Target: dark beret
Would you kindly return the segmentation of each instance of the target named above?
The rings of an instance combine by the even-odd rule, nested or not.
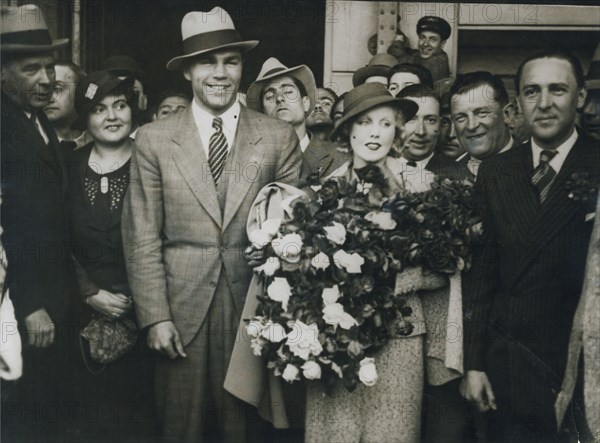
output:
[[[420,34],[424,31],[429,31],[434,32],[439,34],[442,40],[447,40],[451,33],[451,29],[450,25],[447,21],[442,18],[435,16],[424,16],[418,21],[417,26],[417,34]]]

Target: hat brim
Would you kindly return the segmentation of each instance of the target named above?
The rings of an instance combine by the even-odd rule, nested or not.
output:
[[[232,49],[236,48],[241,50],[244,53],[254,48],[258,45],[259,41],[257,40],[251,40],[245,41],[237,42],[226,44],[211,48],[196,51],[192,53],[179,56],[173,58],[167,63],[166,68],[172,71],[179,71],[183,69],[183,64],[186,59],[210,52],[218,50],[227,49]]]
[[[587,80],[585,81],[585,85],[588,90],[591,90],[600,89],[600,79],[590,79],[592,80]]]
[[[339,134],[340,129],[351,119],[368,110],[381,105],[389,105],[399,109],[403,114],[405,121],[411,120],[418,111],[418,105],[414,101],[405,99],[400,99],[392,96],[388,97],[379,96],[377,97],[373,97],[363,100],[339,120],[330,134],[330,140],[335,141]]]
[[[307,117],[314,109],[315,103],[316,90],[317,88],[315,79],[310,69],[305,65],[300,65],[294,67],[285,69],[266,76],[256,81],[249,86],[246,94],[247,106],[252,109],[258,112],[263,112],[262,99],[262,93],[265,86],[269,80],[286,75],[294,77],[300,81],[305,87],[310,103],[309,109],[306,114]]]
[[[364,84],[366,80],[370,77],[375,76],[380,76],[387,77],[391,69],[392,68],[384,65],[373,65],[371,66],[366,66],[358,69],[355,72],[352,79],[354,87]]]
[[[1,52],[32,52],[30,53],[38,52],[51,51],[67,45],[69,42],[68,38],[54,40],[51,45],[42,45],[20,44],[2,44],[0,48]]]

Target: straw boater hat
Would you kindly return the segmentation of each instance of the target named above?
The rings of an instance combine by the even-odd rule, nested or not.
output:
[[[374,56],[365,67],[359,68],[354,74],[352,80],[354,87],[364,83],[369,77],[376,76],[380,76],[387,77],[390,70],[394,65],[398,64],[398,60],[392,55],[385,53],[381,53]]]
[[[336,125],[330,136],[331,140],[335,141],[342,126],[351,119],[366,111],[378,106],[386,104],[399,109],[403,114],[405,121],[412,119],[418,110],[418,106],[414,101],[405,99],[399,99],[393,96],[383,84],[379,83],[367,83],[358,86],[347,93],[344,97],[343,103],[344,108],[343,115]]]
[[[257,78],[249,87],[246,94],[247,106],[251,109],[262,112],[263,108],[261,99],[263,89],[269,80],[285,75],[288,75],[295,78],[304,85],[310,101],[310,106],[307,115],[311,113],[315,104],[315,97],[317,88],[315,79],[311,70],[305,65],[299,65],[294,67],[288,68],[275,58],[271,57],[265,61]]]
[[[182,69],[183,61],[188,58],[219,49],[236,48],[244,52],[251,50],[258,44],[258,40],[252,40],[244,41],[236,29],[230,15],[223,9],[219,7],[215,7],[211,11],[207,12],[196,11],[187,13],[184,17],[181,24],[183,51],[183,55],[175,57],[167,63],[167,69],[175,71]]]
[[[2,53],[29,52],[36,52],[51,51],[68,43],[69,39],[65,38],[52,41],[43,13],[36,5],[31,4],[27,4],[14,8],[3,7],[1,10],[0,47]]]
[[[592,58],[586,78],[585,82],[587,89],[591,90],[596,89],[600,89],[600,45],[599,43]]]

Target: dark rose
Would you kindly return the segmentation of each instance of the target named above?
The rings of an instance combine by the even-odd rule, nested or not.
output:
[[[355,171],[360,180],[368,183],[372,183],[378,187],[383,190],[387,188],[387,181],[385,177],[378,166],[373,165],[369,165],[362,168],[356,169]]]
[[[338,205],[339,191],[338,183],[334,180],[329,180],[323,183],[321,190],[320,188],[319,194],[322,200],[322,206],[327,209],[333,208],[337,208]]]
[[[293,208],[293,216],[295,221],[300,222],[305,222],[311,219],[310,212],[307,206],[304,202],[296,200],[295,202],[292,202]]]
[[[387,201],[383,204],[382,209],[387,212],[391,212],[393,218],[398,219],[404,217],[410,210],[410,206],[408,202],[405,198],[401,197],[397,197]]]

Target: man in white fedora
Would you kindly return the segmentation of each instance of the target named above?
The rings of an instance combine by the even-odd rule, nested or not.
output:
[[[7,287],[14,302],[16,317],[24,341],[23,354],[24,363],[23,372],[10,403],[3,403],[2,439],[10,442],[14,437],[13,432],[24,441],[45,441],[58,439],[58,427],[60,420],[47,420],[39,414],[26,415],[23,411],[50,404],[60,405],[65,391],[61,381],[68,368],[64,368],[67,333],[65,329],[68,300],[73,288],[74,275],[68,247],[66,214],[64,203],[66,175],[58,139],[42,109],[50,102],[55,78],[53,50],[68,44],[68,39],[52,40],[41,9],[33,4],[1,9],[0,47],[2,60],[1,71],[1,123],[2,203],[1,222],[3,230],[2,241],[8,257]]]
[[[314,108],[318,89],[312,71],[305,65],[300,65],[288,68],[275,58],[271,57],[265,61],[256,80],[248,89],[246,100],[249,108],[266,114],[271,117],[281,120],[292,125],[300,141],[300,146],[303,156],[303,174],[318,173],[320,177],[325,177],[335,170],[348,159],[346,155],[336,150],[335,145],[329,141],[325,141],[313,136],[306,126],[306,120]]]
[[[148,346],[160,354],[156,369],[156,389],[158,412],[165,441],[187,442],[208,441],[245,441],[247,406],[222,388],[252,272],[242,254],[247,245],[246,224],[251,205],[262,187],[273,181],[297,184],[302,160],[298,137],[289,125],[248,109],[237,100],[244,54],[259,43],[241,39],[227,11],[217,7],[208,12],[189,12],[182,20],[183,54],[168,61],[167,69],[181,71],[192,86],[194,97],[191,107],[171,118],[154,122],[141,128],[136,138],[136,148],[132,157],[132,178],[123,211],[123,240],[129,259],[127,267],[140,327],[146,328]]]

